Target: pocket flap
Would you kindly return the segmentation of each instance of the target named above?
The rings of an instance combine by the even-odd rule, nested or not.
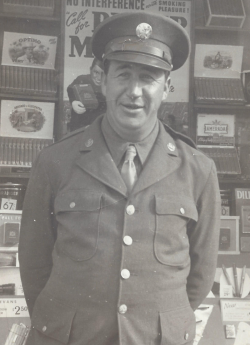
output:
[[[194,338],[195,338],[196,324],[194,313],[190,306],[185,307],[174,310],[168,312],[160,313],[160,318],[162,337],[161,341],[161,345],[174,345],[193,344]]]
[[[156,196],[156,212],[158,215],[169,214],[176,215],[192,219],[196,221],[198,220],[198,212],[193,200],[192,199],[184,198],[176,199],[176,196],[169,196],[167,200]]]
[[[68,344],[72,323],[76,311],[70,309],[68,306],[62,304],[58,301],[57,301],[44,295],[38,297],[32,315],[31,322],[31,326],[43,334],[53,339],[57,340],[63,344]]]
[[[55,201],[55,211],[56,213],[61,212],[65,212],[69,211],[73,212],[84,211],[94,211],[100,209],[101,205],[101,196],[103,196],[99,193],[92,192],[87,190],[71,190],[69,191],[60,193],[56,198]]]

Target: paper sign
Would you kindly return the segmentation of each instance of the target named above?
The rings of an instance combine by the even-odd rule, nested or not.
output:
[[[195,68],[194,73],[195,77],[200,77],[223,78],[240,78],[242,64],[243,50],[243,46],[217,45],[200,44],[196,44],[195,55]]]
[[[220,298],[233,298],[233,294],[232,285],[221,285],[220,283]]]
[[[234,322],[245,321],[250,322],[250,300],[235,300],[225,299],[220,301],[221,305],[221,308],[222,318],[224,322]]]
[[[234,345],[250,345],[250,325],[244,322],[240,322],[238,326],[237,332],[237,336]]]
[[[32,34],[12,32],[4,32],[2,55],[2,65],[17,66],[21,66],[35,68],[50,69],[54,69],[55,63],[56,52],[57,42],[57,37],[53,36],[36,35]]]
[[[2,198],[1,203],[1,210],[16,210],[17,200],[12,199]]]
[[[0,301],[0,318],[3,317],[3,318],[12,317],[29,317],[28,309],[26,303],[25,298],[1,298]]]
[[[205,329],[206,325],[211,314],[213,309],[213,305],[210,305],[202,304],[195,310],[196,324],[196,334],[193,345],[198,345],[199,342],[203,336],[203,333]]]
[[[37,102],[29,101],[7,100],[2,100],[1,103],[0,134],[0,136],[17,137],[23,138],[48,139],[53,139],[54,114],[55,104],[50,102]]]

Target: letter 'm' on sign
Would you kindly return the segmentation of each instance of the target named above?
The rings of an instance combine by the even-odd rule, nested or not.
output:
[[[86,57],[92,57],[92,53],[91,46],[90,41],[91,43],[91,37],[86,36],[82,44],[78,36],[69,36],[69,37],[71,40],[71,51],[69,55],[69,57],[75,57],[75,49],[79,57],[80,56],[81,56],[86,45],[86,54],[83,56]]]

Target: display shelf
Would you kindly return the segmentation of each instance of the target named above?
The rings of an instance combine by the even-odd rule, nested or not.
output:
[[[28,179],[30,176],[31,167],[5,166],[0,166],[0,177],[2,182],[3,182],[3,178],[7,179],[8,181],[11,180],[18,178],[24,179],[24,178]]]
[[[249,29],[241,28],[223,27],[211,27],[201,26],[197,26],[196,25],[195,30],[200,31],[205,31],[212,32],[214,31],[215,33],[218,32],[224,31],[228,33],[229,32],[237,32],[241,34],[249,34]]]
[[[234,177],[236,178],[223,177],[219,176],[218,179],[219,177],[219,183],[222,184],[227,184],[236,185],[234,184],[241,185],[248,185],[249,187],[250,183],[250,179],[245,179]]]
[[[54,13],[52,16],[42,15],[31,14],[25,13],[25,14],[17,12],[10,12],[4,11],[3,6],[3,0],[0,0],[0,18],[13,19],[22,19],[34,21],[38,21],[43,22],[41,21],[50,22],[57,22],[59,23],[61,19],[61,4],[62,0],[55,0],[55,4]]]
[[[249,112],[249,117],[250,115],[250,105],[245,105],[227,104],[218,104],[200,103],[194,103],[194,108],[199,109],[208,109],[223,110],[223,109],[232,111],[233,112],[234,110],[239,111],[245,112]]]
[[[16,13],[12,13],[2,12],[1,5],[0,8],[0,18],[22,19],[29,20],[39,21],[54,22],[60,22],[60,18],[56,16],[56,17],[39,16],[31,15],[25,15]]]
[[[52,102],[56,102],[58,101],[58,97],[56,96],[50,96],[35,94],[31,95],[27,93],[20,94],[16,93],[15,94],[0,92],[0,98],[3,99],[27,100],[32,101],[41,101]]]
[[[205,17],[203,5],[205,0],[194,0],[195,5],[194,34],[193,49],[196,44],[217,45],[224,45],[232,46],[232,50],[238,46],[243,46],[243,54],[241,70],[250,70],[250,43],[249,39],[250,27],[250,15],[248,7],[248,15],[242,28],[230,27],[210,27],[205,25]],[[196,102],[194,92],[193,95],[193,107],[194,117],[193,122],[195,128],[197,125],[198,114],[219,114],[225,116],[230,115],[235,115],[235,143],[241,164],[242,164],[241,149],[243,145],[244,148],[249,147],[249,141],[247,135],[248,125],[248,119],[250,119],[250,104],[222,103]],[[218,174],[220,189],[230,191],[229,199],[230,211],[230,215],[235,216],[233,191],[238,188],[248,189],[250,185],[249,173],[247,172],[237,176]],[[218,260],[217,267],[221,267],[222,263],[230,267],[233,261],[237,267],[241,267],[249,263],[249,259],[250,253],[245,252],[241,252],[235,255],[227,254],[219,255]],[[192,73],[193,83],[192,89],[194,90],[194,73]],[[242,239],[242,231],[240,226],[240,231],[239,235]],[[244,128],[244,121],[246,125],[245,131],[241,129]],[[193,58],[193,72],[194,70],[194,60]],[[237,216],[243,217],[238,214]]]

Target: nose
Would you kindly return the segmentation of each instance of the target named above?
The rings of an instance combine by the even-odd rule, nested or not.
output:
[[[137,78],[133,77],[132,77],[129,82],[127,90],[127,94],[129,98],[134,99],[142,96],[142,88],[140,84],[140,82]]]

